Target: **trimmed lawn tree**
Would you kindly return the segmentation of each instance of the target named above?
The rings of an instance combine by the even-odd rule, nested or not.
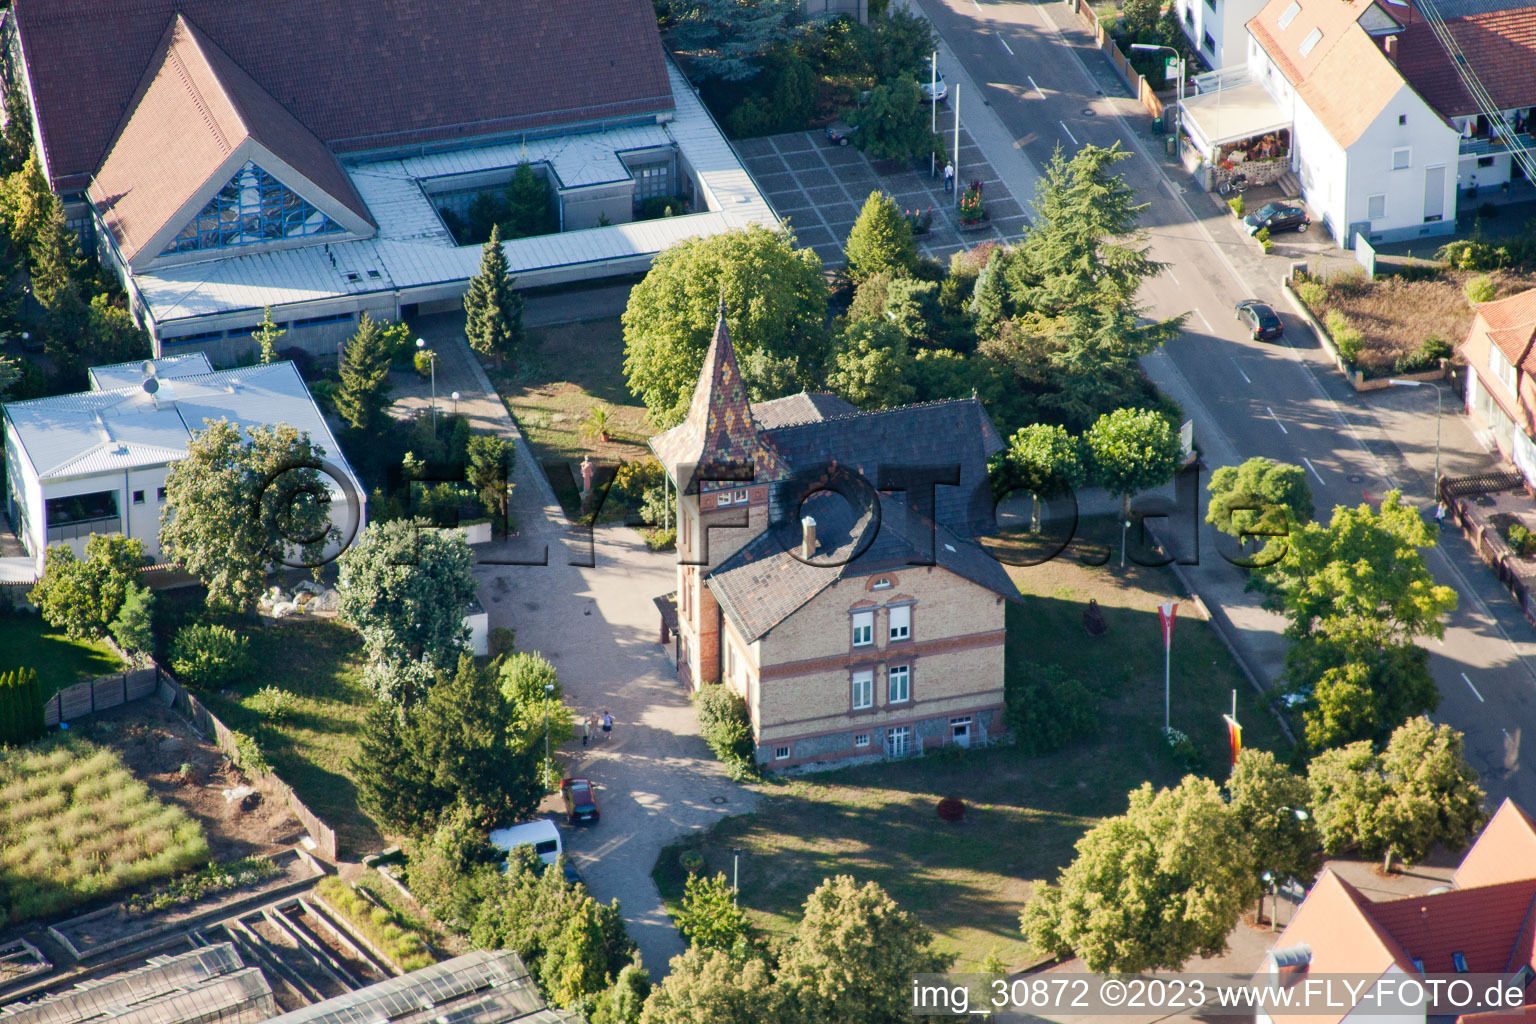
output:
[[[789,235],[754,226],[710,237],[687,239],[659,253],[646,277],[632,289],[623,318],[626,357],[624,368],[630,390],[644,402],[657,429],[667,429],[683,419],[692,396],[724,298],[727,324],[752,401],[768,399],[820,383],[829,349],[826,319],[827,290],[819,258],[811,249],[795,249]]]
[[[724,950],[692,946],[681,955],[673,959],[668,976],[651,991],[640,1018],[640,1024],[795,1024],[805,1018],[793,1012],[788,996],[775,981],[771,966],[759,956],[739,958]]]
[[[1167,419],[1160,413],[1148,410],[1119,409],[1098,418],[1085,437],[1093,482],[1121,498],[1122,541],[1121,561],[1124,565],[1124,531],[1130,512],[1131,495],[1162,485],[1172,478],[1182,453],[1179,437]]]
[[[480,355],[495,359],[496,367],[501,368],[504,358],[515,356],[523,341],[522,313],[524,299],[513,287],[514,279],[509,276],[509,266],[503,249],[500,227],[495,226],[483,248],[479,271],[467,287],[463,302],[466,315],[465,332],[471,346]]]
[[[846,240],[845,247],[848,277],[857,284],[882,271],[901,272],[913,266],[917,257],[911,226],[893,199],[883,191],[877,190],[870,193]]]
[[[45,621],[76,639],[100,640],[108,635],[112,623],[122,609],[139,570],[148,563],[141,541],[118,534],[92,534],[86,543],[84,562],[79,560],[70,548],[60,545],[47,548],[44,572],[28,595],[28,600],[38,605]]]
[[[1257,888],[1248,841],[1239,820],[1211,780],[1188,775],[1177,788],[1155,791],[1149,783],[1132,792],[1127,813],[1101,822],[1076,843],[1077,857],[1062,873],[1055,888],[1038,883],[1020,918],[1023,935],[1042,953],[1079,956],[1091,971],[1134,973],[1157,969],[1176,970],[1193,955],[1215,956],[1226,948],[1226,937]]]
[[[242,439],[241,428],[221,419],[192,434],[186,458],[173,464],[166,479],[167,500],[161,511],[160,540],[163,552],[204,582],[210,605],[243,611],[254,603],[262,588],[267,567],[296,552],[299,565],[320,565],[326,544],[340,538],[330,519],[330,494],[319,468],[327,452],[304,434],[287,425],[253,427],[248,430],[249,440]]]
[[[1034,424],[1017,431],[1011,439],[997,483],[1004,487],[1023,488],[1032,494],[1031,531],[1038,532],[1041,526],[1041,503],[1064,495],[1083,484],[1087,471],[1081,439],[1073,438],[1063,427],[1047,424]]]
[[[1422,860],[1438,842],[1458,849],[1482,826],[1484,793],[1464,755],[1462,734],[1445,725],[1436,725],[1418,716],[1396,729],[1382,754],[1376,754],[1367,740],[1320,753],[1310,762],[1308,779],[1313,807],[1324,850],[1331,855],[1357,848],[1364,856],[1383,856],[1385,869],[1390,871],[1394,857],[1410,861]]]
[[[931,130],[929,112],[924,104],[916,81],[904,77],[875,87],[861,107],[846,114],[847,122],[858,130],[852,135],[852,143],[874,160],[908,160],[928,155],[940,147],[941,143]]]
[[[358,330],[344,346],[340,369],[340,385],[336,392],[335,400],[338,413],[353,427],[360,430],[369,430],[378,422],[380,416],[389,403],[391,388],[388,378],[394,346],[380,325],[365,312],[361,315]]]

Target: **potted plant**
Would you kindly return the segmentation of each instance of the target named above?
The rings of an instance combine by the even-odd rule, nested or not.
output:
[[[910,226],[914,236],[920,236],[928,234],[931,228],[933,210],[931,206],[926,210],[910,210],[904,211],[904,216]]]
[[[980,181],[973,181],[970,186],[962,195],[959,204],[959,217],[962,227],[974,227],[979,225],[985,220],[987,215],[983,205],[982,196],[982,187]]]
[[[601,404],[591,407],[584,421],[584,436],[590,439],[594,438],[604,443],[610,441],[610,415],[607,406]]]

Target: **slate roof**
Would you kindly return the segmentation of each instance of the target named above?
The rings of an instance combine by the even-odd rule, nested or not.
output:
[[[270,424],[285,424],[307,433],[329,462],[336,464],[357,487],[357,479],[293,363],[287,361],[161,380],[153,397],[137,385],[8,403],[2,408],[38,478],[48,480],[166,464],[184,458],[192,431],[205,429],[205,420],[225,419],[244,428]]]
[[[650,440],[651,447],[679,490],[685,494],[734,486],[723,480],[734,480],[770,483],[784,479],[789,471],[773,446],[760,436],[729,335],[725,306],[722,299],[714,333],[700,372],[700,379],[683,423]]]
[[[354,184],[328,149],[184,16],[178,13],[168,24],[99,171],[87,192],[126,258],[131,259],[217,172],[229,179],[228,159],[249,137],[368,224],[374,223]],[[290,180],[284,183],[302,192],[300,183]]]
[[[765,430],[792,424],[818,421],[833,416],[857,413],[857,408],[835,394],[825,392],[801,393],[767,401],[752,403],[751,410],[759,429]]]
[[[1536,6],[1527,5],[1501,10],[1472,10],[1458,16],[1437,3],[1447,29],[1465,55],[1497,108],[1503,110],[1536,106]],[[1478,105],[1467,92],[1455,67],[1420,13],[1400,33],[1397,45],[1397,67],[1405,79],[1445,118],[1479,114]]]
[[[856,511],[838,496],[808,502],[805,510],[816,522],[817,552],[809,562],[798,558],[801,529],[798,519],[770,527],[708,574],[707,584],[745,642],[754,642],[835,581],[926,564],[935,565],[1010,599],[1019,593],[1003,566],[976,543],[913,513],[901,499],[881,493],[876,501]]]
[[[434,4],[409,0],[16,0],[14,14],[33,94],[47,168],[59,192],[81,190],[100,164],[174,14],[184,14],[303,126],[338,154],[443,142],[655,113],[674,107],[653,9],[645,0],[509,0]]]

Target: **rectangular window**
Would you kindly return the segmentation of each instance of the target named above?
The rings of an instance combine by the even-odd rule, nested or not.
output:
[[[736,504],[740,504],[747,503],[749,499],[749,492],[746,489],[736,492],[734,500]]]
[[[135,490],[132,494],[132,502],[136,505],[142,505],[145,501],[145,492],[142,490]]]
[[[904,756],[910,749],[911,729],[908,725],[887,729],[886,744],[888,756]]]
[[[791,754],[791,747],[787,746],[777,746],[774,750],[774,760],[781,760],[788,759]]]
[[[1452,957],[1453,965],[1457,973],[1468,973],[1468,967],[1463,952],[1453,952]]]
[[[1495,163],[1495,158],[1491,156],[1478,157],[1477,164],[1478,168],[1491,167]]]
[[[156,494],[157,496],[157,501],[162,502],[166,501],[167,492],[164,486],[157,488]]]
[[[1511,395],[1516,394],[1516,377],[1513,366],[1503,352],[1495,346],[1490,346],[1489,368],[1494,377],[1500,381]]]
[[[716,503],[717,507],[723,507],[731,504],[731,495],[728,493],[719,493],[716,498]]]
[[[898,606],[889,608],[889,639],[893,641],[905,640],[909,638],[910,634],[911,610],[910,606]]]
[[[1301,8],[1299,3],[1292,1],[1281,15],[1278,21],[1278,27],[1283,30],[1288,27],[1300,12]]]
[[[178,345],[222,338],[225,333],[221,331],[210,331],[175,337],[161,338],[162,346],[169,345]]]
[[[852,617],[852,642],[854,647],[870,645],[872,641],[872,636],[874,612],[857,612]]]
[[[726,649],[726,670],[727,678],[734,680],[737,674],[736,667],[736,661],[734,647],[727,642]]]
[[[1208,31],[1203,33],[1202,42],[1202,48],[1214,54],[1215,40]]]
[[[889,704],[902,703],[910,700],[910,666],[891,666],[888,671],[888,692]]]
[[[852,682],[851,705],[853,709],[869,709],[872,705],[872,685],[873,673],[867,670],[852,673]]]
[[[1411,147],[1401,147],[1393,150],[1392,157],[1392,169],[1397,170],[1408,169],[1411,165]]]
[[[354,313],[340,313],[331,315],[299,319],[293,321],[293,328],[348,322],[354,319]]]
[[[1398,124],[1401,126],[1406,126],[1407,122],[1407,119],[1405,114],[1398,116]]]
[[[1306,57],[1322,39],[1322,33],[1320,29],[1314,28],[1305,38],[1302,42],[1299,48],[1299,56]]]
[[[1386,194],[1373,195],[1368,197],[1368,211],[1367,215],[1368,219],[1373,220],[1382,219],[1385,215],[1385,210]]]
[[[854,737],[854,746],[857,748],[867,748],[870,744],[870,734],[859,734]]]

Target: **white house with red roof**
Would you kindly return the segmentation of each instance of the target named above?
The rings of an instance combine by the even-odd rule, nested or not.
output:
[[[1185,101],[1185,123],[1193,147],[1214,166],[1232,165],[1234,174],[1249,160],[1282,158],[1299,179],[1301,194],[1332,236],[1349,246],[1358,233],[1374,243],[1453,233],[1459,204],[1519,177],[1510,144],[1536,145],[1527,132],[1536,98],[1536,8],[1526,0],[1434,0],[1444,28],[1498,109],[1497,117],[1484,115],[1416,0],[1268,0],[1246,22],[1246,53],[1221,51],[1222,70],[1196,79],[1201,92]],[[1242,8],[1240,0],[1215,0],[1228,6],[1219,27],[1227,36]],[[1199,15],[1209,21],[1218,7]],[[1200,45],[1212,51],[1202,31]]]
[[[1528,483],[1536,486],[1536,383],[1531,374],[1536,368],[1536,289],[1529,290],[1477,306],[1472,327],[1458,349],[1472,372],[1467,374],[1465,406],[1476,428],[1489,434],[1504,455],[1523,473]]]
[[[1519,976],[1526,985],[1526,1004],[1536,1003],[1536,824],[1516,805],[1506,799],[1467,853],[1448,886],[1424,895],[1375,901],[1330,870],[1324,871],[1262,965],[1258,979],[1280,979],[1292,986],[1310,976],[1349,975],[1380,978],[1383,992],[1387,983],[1456,973]],[[1366,1010],[1358,1003],[1320,1013],[1282,1015],[1285,1024],[1339,1024],[1344,1021],[1385,1020],[1378,1009]],[[1525,1019],[1524,1014],[1479,1013],[1462,1015],[1463,1024],[1490,1024],[1505,1017]],[[1421,1008],[1389,1019],[1426,1019]],[[1269,1015],[1259,1013],[1258,1024],[1272,1024]]]

